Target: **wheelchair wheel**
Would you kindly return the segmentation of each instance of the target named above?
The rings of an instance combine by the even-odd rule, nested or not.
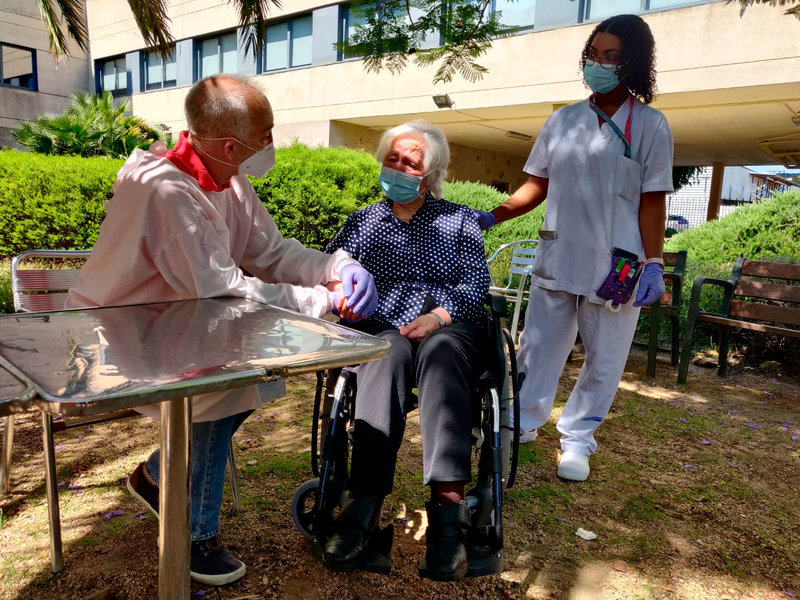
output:
[[[296,527],[307,540],[311,541],[314,536],[315,507],[319,485],[319,479],[314,478],[303,483],[297,490],[294,495],[291,507],[292,517]],[[337,500],[336,511],[341,507],[345,499],[345,495],[343,492]]]

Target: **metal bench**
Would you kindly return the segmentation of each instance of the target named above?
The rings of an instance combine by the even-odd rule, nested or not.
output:
[[[537,240],[525,239],[510,242],[502,245],[491,255],[487,262],[490,268],[491,285],[488,291],[502,296],[509,302],[515,304],[510,331],[512,337],[512,341],[516,340],[522,305],[523,301],[527,301],[529,297],[529,282],[535,256]],[[511,255],[508,274],[505,282],[496,281],[491,272],[491,263],[496,260],[510,247]]]
[[[677,380],[679,384],[686,382],[694,332],[698,323],[705,322],[717,325],[720,333],[718,373],[721,377],[727,373],[727,354],[731,327],[781,336],[800,337],[800,264],[794,264],[760,261],[751,261],[740,256],[735,262],[730,280],[702,277],[694,279]],[[722,288],[723,295],[718,312],[713,313],[700,311],[701,292],[704,286],[716,286]]]
[[[667,252],[663,253],[664,265],[665,269],[663,275],[666,289],[659,302],[647,307],[642,307],[641,312],[650,314],[648,345],[647,377],[654,377],[656,369],[656,358],[661,318],[664,317],[670,320],[671,340],[671,366],[678,366],[679,354],[679,319],[682,290],[687,258],[687,250],[682,250],[675,253]]]

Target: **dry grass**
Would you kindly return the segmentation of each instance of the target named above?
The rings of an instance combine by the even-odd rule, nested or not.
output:
[[[524,448],[518,483],[506,498],[506,570],[502,575],[442,585],[418,579],[416,570],[424,549],[424,490],[421,485],[421,446],[415,414],[410,420],[387,513],[396,526],[391,577],[364,573],[336,574],[325,570],[309,553],[307,543],[293,527],[289,507],[295,488],[311,476],[308,455],[312,381],[300,377],[291,382],[289,396],[258,411],[236,435],[244,508],[234,515],[226,495],[222,533],[231,547],[249,566],[246,578],[228,587],[207,590],[206,598],[526,598],[567,600],[740,599],[787,600],[800,589],[800,512],[797,507],[800,472],[800,384],[781,375],[738,374],[722,381],[711,371],[695,369],[685,389],[674,389],[675,370],[661,363],[656,381],[644,381],[644,354],[634,350],[611,415],[598,432],[599,450],[592,460],[592,475],[585,484],[570,484],[555,477],[558,442],[554,422],[579,369],[581,355],[564,372],[553,417],[534,444]],[[144,418],[67,432],[56,439],[65,552],[65,571],[50,574],[38,419],[33,412],[23,418],[16,435],[11,495],[3,499],[0,533],[0,597],[10,599],[112,598],[137,600],[157,597],[157,523],[130,498],[123,485],[126,474],[156,446],[156,427]],[[598,539],[587,543],[573,535],[578,526],[598,533]],[[114,509],[125,514],[106,520],[102,517]]]

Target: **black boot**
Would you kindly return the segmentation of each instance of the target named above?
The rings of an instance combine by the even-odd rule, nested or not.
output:
[[[377,529],[382,512],[383,496],[369,496],[367,497],[352,497],[345,502],[339,514],[333,524],[333,533],[324,545],[323,564],[327,567],[334,570],[345,571],[358,569],[364,563],[369,536]]]
[[[426,506],[428,521],[428,525],[426,533],[426,554],[420,570],[420,575],[438,581],[452,581],[460,579],[467,573],[469,566],[466,545],[466,541],[471,525],[470,511],[466,503],[428,502]]]

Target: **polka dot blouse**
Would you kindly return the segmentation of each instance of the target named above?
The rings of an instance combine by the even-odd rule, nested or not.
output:
[[[372,319],[398,327],[439,306],[447,310],[454,322],[482,322],[487,318],[482,302],[488,290],[490,280],[485,257],[483,240],[477,221],[469,208],[430,196],[408,223],[396,218],[391,210],[392,201],[386,200],[366,207],[350,215],[343,227],[326,249],[329,254],[342,247],[363,265],[374,277],[379,295],[378,305]]]

